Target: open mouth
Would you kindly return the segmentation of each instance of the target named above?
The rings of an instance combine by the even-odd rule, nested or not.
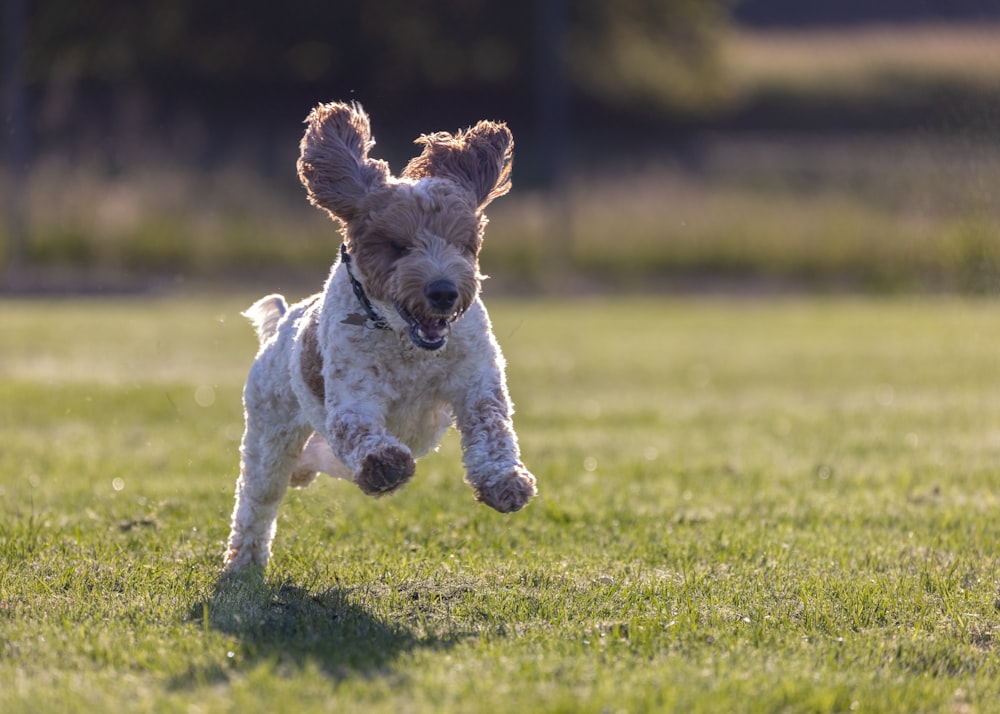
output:
[[[417,317],[398,304],[396,308],[401,317],[407,322],[410,328],[409,338],[415,345],[423,349],[431,351],[439,349],[446,343],[450,328],[450,319],[446,317],[429,316],[425,317]]]

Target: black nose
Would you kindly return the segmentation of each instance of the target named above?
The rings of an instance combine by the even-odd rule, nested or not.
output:
[[[458,291],[456,286],[448,280],[437,280],[428,284],[425,289],[425,296],[433,309],[442,313],[449,313],[453,310],[458,297]]]

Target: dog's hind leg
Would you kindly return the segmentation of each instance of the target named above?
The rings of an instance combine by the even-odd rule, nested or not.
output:
[[[244,394],[246,426],[241,447],[240,475],[237,481],[235,504],[225,558],[226,570],[235,570],[250,564],[266,565],[269,559],[275,528],[278,506],[289,485],[290,478],[312,428],[295,419],[299,405],[292,394],[278,390],[268,383],[269,365],[258,362],[251,371]]]
[[[306,443],[298,459],[291,476],[291,487],[296,488],[303,488],[309,485],[316,477],[318,472],[326,473],[336,478],[353,480],[353,473],[335,457],[327,441],[317,432],[313,432]]]
[[[291,474],[309,429],[289,430],[265,433],[254,428],[252,419],[248,419],[248,426],[241,449],[240,475],[236,487],[236,500],[225,558],[226,570],[235,570],[250,564],[266,565],[270,557],[272,541],[275,535],[278,506],[289,485]]]

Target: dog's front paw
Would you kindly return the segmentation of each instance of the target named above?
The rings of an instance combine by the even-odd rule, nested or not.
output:
[[[410,452],[405,448],[398,446],[390,446],[365,456],[358,471],[355,475],[355,482],[366,495],[382,495],[392,492],[404,484],[413,476],[415,469],[415,462]]]
[[[481,485],[475,487],[475,495],[476,499],[502,513],[508,513],[517,511],[524,507],[537,492],[535,478],[523,465],[518,464],[510,473],[487,480]]]

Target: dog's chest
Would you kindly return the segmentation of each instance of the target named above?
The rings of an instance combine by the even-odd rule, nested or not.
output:
[[[382,387],[382,395],[386,402],[385,424],[387,429],[410,448],[417,455],[422,455],[435,447],[446,429],[451,424],[453,411],[448,395],[449,371],[435,360],[427,360],[415,365],[397,364],[386,370]]]
[[[411,410],[422,412],[446,401],[454,375],[443,360],[432,355],[424,359],[378,361],[372,365],[371,374],[375,381],[372,385],[389,404],[389,411],[403,413]]]

